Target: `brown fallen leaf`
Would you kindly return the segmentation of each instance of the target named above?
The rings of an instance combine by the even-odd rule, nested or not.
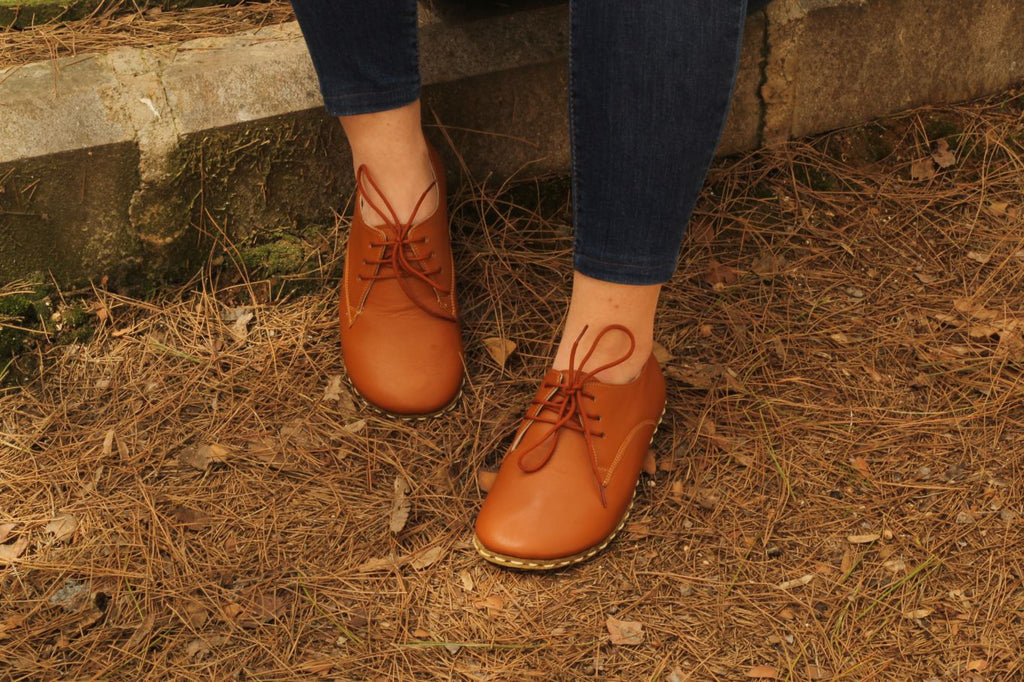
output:
[[[340,375],[331,375],[325,388],[322,400],[325,401],[339,402],[341,400],[343,391],[342,384],[342,379]]]
[[[108,457],[112,454],[115,435],[115,429],[109,429],[105,434],[102,446],[102,453],[104,457]]]
[[[147,640],[153,629],[155,624],[156,614],[150,611],[143,619],[142,623],[135,629],[125,645],[125,648],[130,651]]]
[[[482,599],[473,601],[473,606],[478,609],[487,611],[488,616],[492,618],[503,609],[504,603],[502,598],[498,595],[492,594]]]
[[[868,480],[872,480],[872,475],[867,461],[862,457],[855,457],[851,459],[851,467],[864,478]]]
[[[186,622],[194,629],[200,629],[207,621],[209,617],[209,613],[204,606],[196,602],[188,602],[184,608],[184,614]]]
[[[389,526],[392,533],[398,533],[403,530],[408,520],[411,510],[411,501],[408,496],[411,489],[407,481],[403,477],[399,476],[395,479],[393,486],[393,495]]]
[[[11,564],[18,559],[27,547],[29,543],[29,539],[27,535],[23,535],[12,543],[0,545],[0,565],[7,565]]]
[[[203,512],[183,505],[175,505],[170,508],[169,512],[172,518],[189,530],[200,530],[209,526],[211,522],[210,516]]]
[[[736,269],[721,263],[714,259],[711,259],[703,278],[705,282],[713,287],[719,288],[736,283],[739,279],[740,271]]]
[[[478,486],[482,492],[486,493],[489,492],[497,476],[497,472],[486,470],[479,470],[477,476]]]
[[[785,259],[770,252],[764,252],[757,257],[751,265],[751,270],[756,274],[763,279],[770,279],[779,273],[785,265]]]
[[[787,590],[804,586],[810,583],[816,578],[816,574],[810,573],[799,578],[783,582],[778,585],[778,589]]]
[[[938,277],[922,272],[915,272],[914,275],[920,282],[927,285],[936,282],[938,279]]]
[[[973,672],[984,672],[989,666],[988,660],[983,659],[976,659],[968,662],[965,668],[966,671]]]
[[[196,638],[190,641],[186,646],[186,655],[190,658],[201,658],[212,651],[213,648],[226,644],[229,640],[228,635],[219,635],[206,638]]]
[[[663,345],[657,341],[654,341],[652,353],[659,364],[665,364],[674,357],[670,351]]]
[[[463,569],[459,574],[463,589],[467,592],[472,592],[474,588],[474,582],[472,577],[468,570]]]
[[[910,169],[910,178],[914,181],[920,181],[929,180],[935,177],[936,171],[934,160],[930,156],[919,159],[913,162]]]
[[[222,321],[231,323],[227,330],[235,341],[243,341],[247,338],[249,331],[249,325],[256,315],[248,308],[241,307],[226,310],[222,315]]]
[[[231,453],[227,448],[219,444],[213,443],[211,444],[203,444],[196,448],[190,447],[185,447],[180,450],[178,458],[180,464],[202,471],[204,471],[209,468],[211,464],[218,463],[225,463]]]
[[[606,627],[609,633],[612,645],[628,645],[633,646],[642,644],[645,638],[642,623],[635,621],[625,621],[616,619],[612,616],[608,616],[606,620]]]
[[[376,572],[394,569],[400,565],[397,558],[393,555],[380,558],[371,558],[356,568],[357,571],[362,573],[369,572]]]
[[[985,212],[991,216],[1011,222],[1016,220],[1020,212],[1020,208],[1005,201],[993,201],[986,204],[982,207]]]
[[[430,566],[440,559],[444,554],[444,548],[441,546],[436,546],[410,555],[409,560],[409,565],[416,570],[421,570]]]
[[[508,359],[515,350],[518,344],[510,340],[498,337],[489,337],[484,339],[483,343],[488,353],[500,367],[504,368]]]
[[[933,613],[933,609],[927,608],[920,608],[918,609],[908,610],[903,613],[904,617],[915,620],[925,618]]]
[[[778,674],[775,668],[765,665],[757,665],[752,667],[747,671],[746,675],[748,678],[761,679],[777,679]]]
[[[852,544],[868,544],[876,541],[882,536],[878,533],[871,533],[869,534],[851,535],[847,537],[847,541]]]
[[[980,252],[972,250],[970,250],[964,255],[969,259],[983,265],[988,263],[992,257],[991,253]]]
[[[949,145],[946,139],[940,139],[934,143],[931,157],[942,170],[953,166],[956,162],[956,157],[949,148]]]
[[[643,464],[643,471],[650,476],[654,476],[657,472],[658,468],[657,459],[655,453],[651,450],[647,450]]]
[[[0,525],[0,544],[5,543],[10,536],[12,530],[15,528],[16,524],[12,523],[4,523]]]
[[[49,522],[44,527],[44,532],[53,536],[54,542],[58,543],[63,542],[71,538],[79,526],[79,522],[75,516],[69,513],[64,513],[59,515]]]
[[[828,671],[821,667],[813,664],[806,664],[806,675],[808,680],[828,680],[832,678]]]

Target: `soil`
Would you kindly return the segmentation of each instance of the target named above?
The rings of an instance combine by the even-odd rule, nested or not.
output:
[[[452,413],[421,424],[398,423],[362,409],[347,390],[337,337],[336,290],[346,220],[290,273],[241,277],[228,259],[188,286],[142,301],[99,288],[80,299],[96,332],[80,344],[33,343],[41,368],[27,386],[0,394],[0,651],[2,679],[569,679],[722,680],[755,679],[1018,679],[1024,676],[1024,214],[1024,105],[1013,91],[981,103],[915,111],[874,124],[723,160],[714,168],[693,220],[677,275],[665,289],[656,336],[670,388],[668,410],[627,529],[602,555],[576,568],[539,575],[504,570],[479,560],[469,541],[482,473],[495,468],[551,354],[571,275],[568,194],[563,181],[498,191],[472,186],[452,198],[469,373],[465,394]],[[487,350],[491,337],[517,344],[503,367]],[[411,507],[394,532],[396,478]]]

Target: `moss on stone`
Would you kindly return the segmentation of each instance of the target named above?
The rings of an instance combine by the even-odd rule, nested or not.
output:
[[[285,235],[275,241],[243,248],[240,251],[243,262],[250,272],[257,272],[268,277],[293,273],[299,270],[306,258],[306,250],[302,242],[296,237],[289,235]]]

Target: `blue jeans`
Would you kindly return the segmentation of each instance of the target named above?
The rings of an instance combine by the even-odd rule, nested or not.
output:
[[[680,244],[724,126],[735,81],[746,14],[768,4],[764,0],[570,0],[570,129],[575,236],[574,267],[582,274],[605,281],[628,284],[655,284],[667,282],[675,272]],[[318,75],[325,103],[331,114],[342,116],[392,109],[411,103],[420,96],[416,0],[292,0]]]

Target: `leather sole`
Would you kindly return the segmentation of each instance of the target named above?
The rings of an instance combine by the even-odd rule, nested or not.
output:
[[[360,392],[346,375],[345,380],[351,392],[362,406],[379,415],[402,421],[413,422],[420,422],[444,415],[453,410],[460,401],[462,396],[465,383],[465,377],[461,382],[458,390],[450,402],[438,410],[432,412],[420,414],[404,414],[392,412],[378,406],[367,399]]]
[[[489,562],[504,567],[525,570],[544,571],[560,569],[589,560],[602,551],[615,539],[627,522],[634,506],[637,489],[641,481],[639,477],[629,504],[619,523],[612,532],[597,544],[577,554],[550,560],[536,559],[525,559],[495,552],[485,547],[474,532],[473,539],[473,544],[480,556]],[[664,408],[652,435],[648,447],[652,444],[665,413]]]

